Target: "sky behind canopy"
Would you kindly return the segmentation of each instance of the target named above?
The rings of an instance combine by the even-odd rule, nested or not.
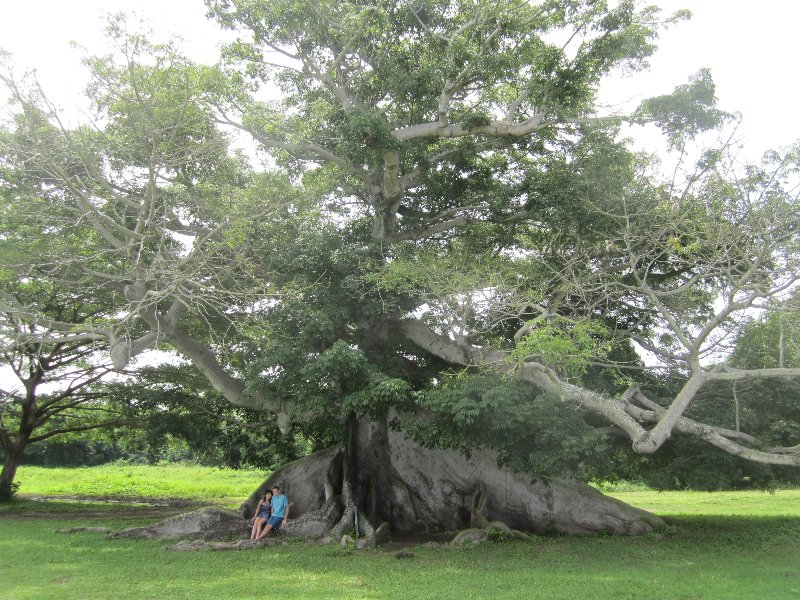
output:
[[[662,35],[659,42],[660,50],[652,60],[652,71],[607,86],[600,97],[611,106],[627,101],[636,103],[646,97],[669,92],[703,67],[709,67],[715,80],[721,108],[742,113],[745,120],[740,131],[747,158],[754,159],[770,148],[785,146],[800,139],[800,118],[795,106],[800,89],[795,66],[798,54],[794,40],[800,17],[800,2],[791,0],[651,0],[669,13],[687,7],[694,15],[691,21],[677,25]],[[104,13],[122,11],[133,13],[149,22],[160,37],[175,34],[184,39],[183,51],[197,61],[214,62],[223,35],[214,23],[206,19],[204,2],[199,0],[28,0],[4,3],[0,24],[0,46],[13,53],[17,71],[35,67],[48,94],[67,110],[74,107],[86,81],[80,63],[80,52],[71,48],[70,41],[76,41],[93,54],[104,50],[101,18]]]

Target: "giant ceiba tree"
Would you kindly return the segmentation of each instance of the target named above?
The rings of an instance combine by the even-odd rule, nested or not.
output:
[[[368,532],[382,521],[399,530],[451,528],[498,518],[519,529],[644,531],[658,520],[556,476],[593,469],[621,437],[635,453],[654,453],[673,436],[690,436],[751,462],[800,466],[798,446],[769,447],[722,416],[713,423],[691,419],[691,408],[706,385],[756,378],[792,378],[800,374],[796,368],[741,369],[725,362],[726,343],[748,311],[796,309],[786,299],[798,276],[798,204],[784,184],[797,167],[797,150],[772,155],[761,165],[734,172],[723,144],[663,181],[649,158],[631,152],[619,137],[621,123],[655,123],[682,156],[693,135],[719,127],[729,118],[715,107],[711,76],[703,70],[673,92],[644,102],[630,114],[604,114],[595,99],[603,78],[614,71],[645,69],[659,31],[687,15],[663,18],[656,8],[582,1],[367,2],[208,0],[210,16],[239,35],[216,68],[193,65],[169,46],[152,46],[143,35],[126,35],[119,20],[111,25],[122,56],[88,60],[98,126],[68,128],[47,101],[6,76],[20,111],[4,140],[5,190],[9,210],[25,211],[27,197],[54,207],[29,216],[44,234],[87,231],[87,245],[56,244],[52,255],[14,264],[21,276],[60,277],[61,264],[82,271],[79,285],[115,291],[118,304],[103,318],[87,324],[49,323],[50,331],[109,340],[116,367],[155,345],[168,345],[189,359],[231,403],[273,413],[284,431],[296,425],[341,448],[314,455],[284,474],[302,511],[324,510],[344,527],[357,509]],[[260,172],[228,148],[233,129],[251,136],[265,159]],[[680,383],[673,397],[652,397],[648,390],[657,370],[668,370]]]

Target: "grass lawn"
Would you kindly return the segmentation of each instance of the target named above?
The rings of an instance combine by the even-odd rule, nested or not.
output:
[[[268,476],[269,472],[226,469],[177,464],[151,466],[141,465],[124,466],[112,464],[94,467],[72,468],[49,468],[29,466],[20,467],[16,479],[21,483],[20,496],[60,496],[101,498],[105,497],[128,498],[178,499],[233,506],[238,506]]]
[[[353,552],[342,548],[294,543],[261,550],[238,552],[169,552],[162,541],[108,540],[98,533],[56,534],[53,529],[74,526],[127,526],[153,521],[146,508],[138,512],[119,511],[119,506],[87,513],[94,504],[62,504],[60,513],[52,509],[56,502],[22,502],[14,509],[0,508],[0,598],[19,599],[62,598],[166,598],[391,599],[541,598],[766,599],[800,598],[800,490],[782,490],[773,495],[757,492],[709,494],[622,492],[613,495],[668,516],[673,525],[669,532],[630,538],[611,536],[541,536],[530,542],[501,543],[462,548],[412,548],[413,557],[399,561],[391,550]]]
[[[686,491],[676,492],[635,491],[629,492],[607,492],[607,494],[633,505],[663,516],[699,515],[720,516],[726,515],[735,516],[786,516],[800,518],[800,489],[782,489],[772,493],[759,491],[697,492]]]

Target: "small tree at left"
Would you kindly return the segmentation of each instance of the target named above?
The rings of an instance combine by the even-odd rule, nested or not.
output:
[[[10,501],[18,485],[14,480],[25,450],[29,444],[58,436],[101,428],[117,427],[130,423],[130,414],[108,401],[108,395],[102,388],[102,379],[112,372],[108,355],[108,343],[85,335],[50,337],[46,326],[27,320],[19,313],[3,312],[0,316],[0,358],[13,374],[7,373],[0,391],[0,444],[5,458],[0,476],[0,501]],[[12,282],[4,276],[0,293],[9,294],[9,287],[15,288],[13,296],[18,299],[25,298],[27,306],[36,306],[39,315],[48,315],[53,320],[51,327],[57,327],[59,322],[87,323],[102,310],[97,304],[89,302],[78,293],[56,288],[51,285],[24,278]]]

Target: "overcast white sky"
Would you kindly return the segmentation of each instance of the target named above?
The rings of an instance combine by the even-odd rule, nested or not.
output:
[[[796,29],[800,19],[800,1],[787,0],[651,0],[669,12],[686,7],[694,13],[693,19],[666,32],[660,40],[661,49],[652,62],[652,70],[620,84],[616,83],[602,97],[609,102],[620,102],[668,92],[702,67],[709,67],[717,84],[721,108],[744,114],[743,138],[749,156],[756,157],[768,148],[786,145],[800,138],[800,121],[796,107],[798,96]],[[202,0],[5,0],[0,23],[0,46],[12,52],[20,69],[36,67],[50,95],[66,108],[75,104],[85,82],[77,54],[68,44],[73,39],[91,51],[102,50],[100,16],[105,12],[130,11],[150,21],[158,34],[176,34],[187,40],[183,50],[198,61],[211,61],[215,59],[221,35],[217,27],[205,18],[205,6]]]

